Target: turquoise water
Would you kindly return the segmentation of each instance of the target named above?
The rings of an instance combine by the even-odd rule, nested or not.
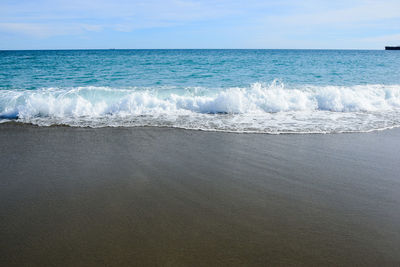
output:
[[[136,126],[163,126],[194,129],[241,132],[280,133],[289,132],[340,132],[369,131],[400,126],[400,73],[399,69],[400,51],[310,50],[74,50],[70,51],[0,51],[0,122],[13,120],[45,126],[59,124],[96,127],[115,126],[129,127]]]

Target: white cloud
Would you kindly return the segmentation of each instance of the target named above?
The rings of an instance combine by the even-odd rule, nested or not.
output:
[[[400,18],[400,3],[397,1],[356,1],[356,4],[339,5],[338,7],[327,7],[320,3],[319,4],[314,1],[306,1],[306,3],[312,2],[314,6],[307,5],[306,9],[301,10],[295,14],[292,14],[284,16],[269,16],[266,18],[268,22],[280,23],[280,25],[310,26],[314,27],[329,26],[337,27],[346,26],[356,26],[361,23]]]
[[[81,34],[85,32],[92,31],[100,31],[103,27],[99,25],[77,24],[59,25],[52,25],[40,23],[0,23],[0,32],[6,32],[16,34],[20,34],[31,37],[38,38],[45,38],[53,36]]]
[[[136,0],[24,0],[4,2],[0,0],[0,35],[5,32],[24,37],[45,38],[64,35],[88,37],[87,32],[100,32],[107,29],[103,36],[97,35],[98,39],[109,41],[111,32],[119,32],[119,37],[132,40],[144,32],[134,31],[140,29],[160,28],[181,37],[183,31],[188,38],[184,41],[201,40],[207,46],[236,45],[242,43],[247,47],[279,47],[283,44],[294,46],[307,46],[318,43],[322,47],[354,43],[355,36],[366,37],[370,35],[372,39],[364,39],[363,42],[378,42],[374,36],[391,37],[399,26],[389,21],[400,21],[400,0],[338,0],[334,1],[324,0],[282,0],[278,1],[270,0],[151,0],[142,1]],[[155,35],[162,31],[155,31],[145,35],[149,38],[159,38]],[[358,39],[361,46],[365,45]]]
[[[4,32],[8,32],[41,38],[45,37],[74,34],[80,34],[86,31],[100,31],[105,28],[123,32],[128,32],[138,29],[143,29],[181,25],[190,22],[224,17],[228,14],[234,13],[234,11],[221,7],[221,3],[217,4],[210,2],[174,0],[160,1],[151,0],[145,1],[130,1],[122,0],[118,1],[90,0],[74,0],[64,1],[60,0],[48,1],[42,0],[35,3],[31,1],[18,1],[6,4],[0,2],[0,30]]]

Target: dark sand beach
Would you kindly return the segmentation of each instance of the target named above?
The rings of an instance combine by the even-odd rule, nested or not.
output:
[[[298,135],[237,134],[180,130],[164,128],[104,128],[38,127],[9,123],[0,125],[0,266],[235,266],[296,265],[351,266],[400,266],[400,129],[358,134]]]

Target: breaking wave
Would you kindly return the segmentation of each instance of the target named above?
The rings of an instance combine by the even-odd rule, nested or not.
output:
[[[49,88],[37,90],[0,90],[0,123],[12,120],[44,126],[59,124],[82,127],[100,127],[113,126],[117,127],[146,126],[161,126],[194,129],[236,132],[284,133],[323,133],[368,131],[396,127],[400,125],[400,85],[363,85],[342,87],[338,86],[313,86],[287,87],[276,81],[271,84],[256,83],[246,88],[175,88],[171,87],[149,88],[132,88],[120,89],[105,87]]]

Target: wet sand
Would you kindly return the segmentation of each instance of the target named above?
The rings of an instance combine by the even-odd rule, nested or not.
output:
[[[0,129],[0,266],[147,266],[325,265],[399,266],[400,262],[400,129],[360,134],[304,135],[275,135],[217,133],[161,128],[109,128],[95,129],[60,127],[43,128],[14,124],[1,124]]]

